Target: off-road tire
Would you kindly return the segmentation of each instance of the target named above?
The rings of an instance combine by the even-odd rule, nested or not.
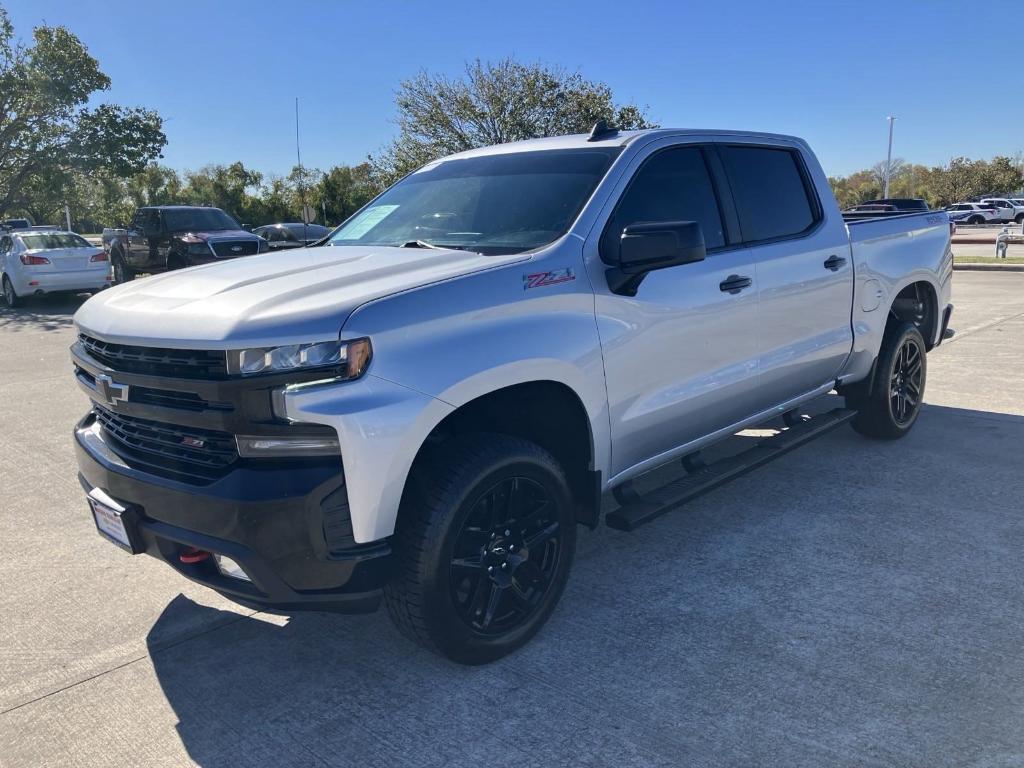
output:
[[[489,663],[521,647],[539,631],[557,604],[566,583],[574,555],[576,527],[572,497],[563,469],[551,454],[529,441],[507,435],[482,433],[455,437],[432,449],[417,461],[401,506],[394,539],[399,571],[384,591],[388,612],[401,633],[415,642],[458,663],[473,665]],[[530,522],[546,528],[532,537],[523,534],[518,552],[526,554],[507,571],[494,557],[503,537],[510,534],[505,550],[517,551],[515,538],[521,534],[515,524],[495,535],[480,523],[482,509],[486,518],[501,520],[504,496],[494,496],[496,488],[510,487],[508,510],[513,496],[521,500],[512,517],[529,530]],[[553,564],[549,580],[531,579],[529,590],[523,590],[516,574],[526,572],[531,553],[537,563]],[[476,607],[487,603],[487,615],[494,617],[502,600],[512,623],[517,609],[525,612],[518,624],[479,626],[486,619]],[[511,581],[493,610],[489,609],[500,577]],[[530,508],[540,499],[549,499],[529,514],[519,486],[531,488]],[[474,564],[466,577],[455,563],[470,560],[482,562],[479,572]],[[481,537],[479,554],[465,548],[466,536]],[[532,609],[520,598],[524,591],[535,596]],[[558,530],[541,544],[535,541],[552,527]],[[455,557],[457,545],[461,553],[469,552],[471,557]],[[545,566],[530,565],[531,573]],[[467,598],[460,604],[460,587]]]
[[[893,321],[887,329],[873,374],[869,395],[862,390],[847,396],[847,404],[859,412],[852,422],[853,427],[858,433],[874,438],[891,440],[905,437],[916,423],[924,397],[927,369],[926,343],[918,327],[912,323]],[[907,402],[910,397],[914,403]]]

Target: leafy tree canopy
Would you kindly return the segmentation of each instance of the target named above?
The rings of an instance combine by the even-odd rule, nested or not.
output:
[[[40,206],[38,195],[46,188],[45,196],[61,196],[79,173],[133,174],[143,170],[148,162],[158,156],[166,141],[160,116],[155,111],[104,104],[89,109],[86,105],[92,94],[109,89],[110,81],[81,41],[65,27],[36,27],[31,46],[17,40],[7,12],[0,6],[0,214],[16,206]]]
[[[526,139],[586,132],[601,118],[623,129],[654,127],[647,119],[643,108],[633,104],[619,105],[614,102],[610,87],[603,83],[588,80],[578,73],[540,64],[526,64],[507,58],[492,64],[477,60],[467,64],[463,77],[453,79],[424,71],[400,84],[396,97],[399,136],[386,148],[369,160],[380,185],[386,185],[438,157],[478,147]]]

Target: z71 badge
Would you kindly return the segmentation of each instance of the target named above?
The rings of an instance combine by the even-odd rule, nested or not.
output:
[[[553,285],[575,280],[575,275],[572,268],[562,268],[553,270],[525,275],[523,276],[524,286],[524,290]]]

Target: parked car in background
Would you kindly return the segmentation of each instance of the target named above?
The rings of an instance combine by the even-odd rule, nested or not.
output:
[[[271,250],[276,250],[303,247],[325,238],[331,230],[324,226],[316,224],[290,223],[280,223],[257,227],[251,231],[266,240]]]
[[[885,198],[874,200],[864,201],[863,205],[889,205],[895,210],[910,212],[921,212],[930,210],[926,200],[915,198]]]
[[[402,179],[330,235],[326,245],[118,286],[88,301],[75,315],[74,376],[92,405],[74,432],[80,477],[98,531],[126,551],[162,559],[181,575],[256,609],[368,611],[384,600],[399,630],[419,644],[463,663],[478,664],[499,658],[530,640],[555,608],[572,567],[577,524],[598,525],[603,491],[615,494],[620,506],[604,518],[609,526],[627,532],[844,422],[872,438],[897,439],[912,431],[925,395],[927,353],[946,337],[953,274],[947,214],[935,211],[846,222],[811,148],[795,137],[735,132],[660,130],[618,132],[599,123],[590,135],[561,136],[472,150],[436,161]],[[785,413],[790,429],[723,463],[703,464],[700,449]],[[682,460],[693,474],[645,495],[632,482],[654,468]],[[799,407],[836,389],[846,405],[804,422]],[[915,478],[907,453],[888,447],[884,461],[904,462]]]
[[[975,225],[989,223],[998,223],[1000,219],[997,209],[993,206],[983,205],[979,203],[972,203],[962,202],[949,206],[946,210],[952,221],[955,214],[964,213],[964,217],[956,216],[956,222],[959,223]]]
[[[110,284],[109,260],[106,252],[89,243],[77,234],[56,229],[48,231],[29,229],[0,234],[0,280],[4,297],[8,306],[16,307],[25,296],[62,292],[97,291]]]
[[[28,218],[12,218],[0,222],[0,229],[5,230],[29,229],[33,226]]]
[[[1024,222],[1024,205],[1017,205],[1012,200],[1005,198],[985,198],[979,201],[982,205],[994,206],[997,210],[997,214],[1001,223]]]
[[[139,273],[155,273],[260,253],[269,250],[266,240],[243,229],[235,219],[220,208],[170,205],[139,208],[126,231],[118,236],[111,233],[110,256],[114,282],[118,284],[132,280]]]

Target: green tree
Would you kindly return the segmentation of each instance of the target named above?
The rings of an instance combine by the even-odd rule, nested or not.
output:
[[[507,58],[492,64],[477,60],[467,64],[464,76],[455,80],[423,71],[400,84],[396,97],[399,134],[392,144],[370,159],[377,184],[383,186],[434,159],[452,153],[488,145],[533,138],[587,132],[601,118],[624,129],[652,127],[643,109],[633,104],[619,105],[614,102],[610,87],[603,83],[587,80],[578,73],[539,64],[526,64]]]
[[[367,162],[356,166],[334,166],[321,180],[316,191],[318,200],[326,210],[328,223],[339,224],[368,202],[380,191],[375,183],[371,166]]]
[[[209,205],[223,209],[241,221],[252,224],[251,215],[256,212],[254,208],[254,198],[248,190],[257,191],[262,183],[262,173],[248,169],[240,161],[228,165],[212,164],[195,171],[185,172],[186,184],[181,191],[182,201],[195,205]]]
[[[70,193],[76,174],[107,172],[124,176],[141,170],[148,161],[158,156],[166,141],[160,117],[153,111],[107,104],[89,108],[86,102],[97,92],[109,89],[110,81],[81,41],[66,28],[42,26],[34,29],[32,46],[16,40],[7,12],[0,7],[0,213],[28,204],[30,191],[38,192],[44,179],[61,185],[61,191]]]

